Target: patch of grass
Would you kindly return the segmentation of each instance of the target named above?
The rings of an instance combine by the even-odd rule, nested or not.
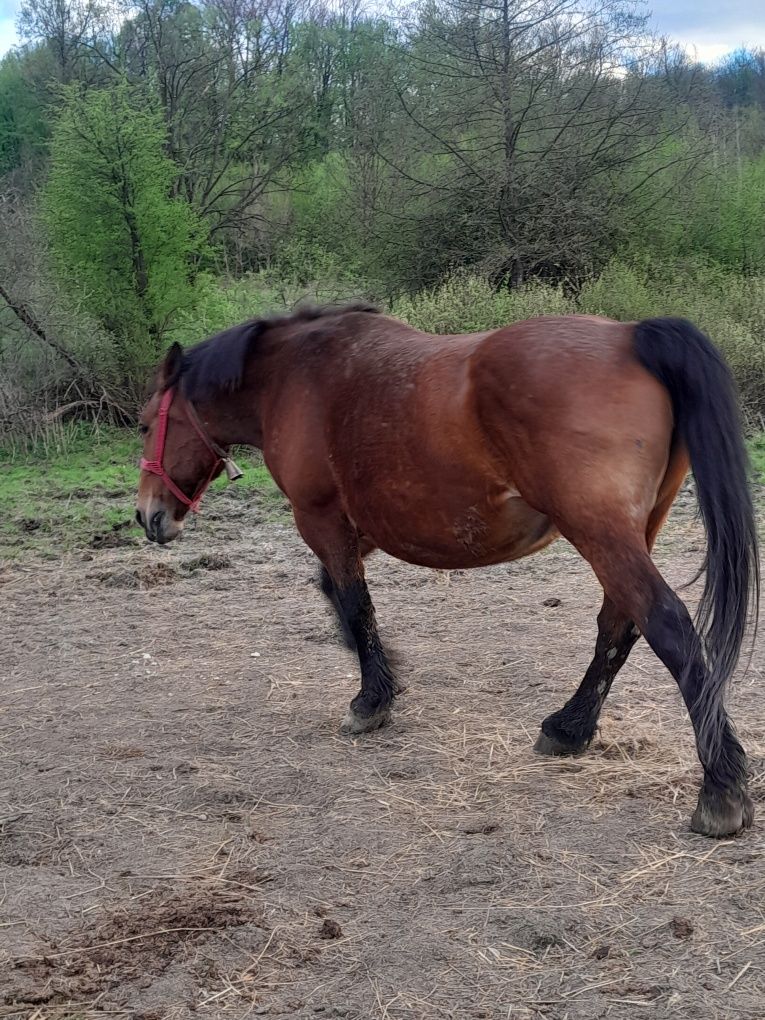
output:
[[[751,439],[749,445],[749,450],[753,472],[754,480],[760,485],[765,485],[765,433],[761,433]]]
[[[78,548],[124,545],[139,540],[140,531],[133,521],[140,449],[138,438],[125,430],[82,427],[71,431],[63,443],[36,447],[23,453],[17,450],[0,450],[0,558],[15,558],[29,549],[50,557]],[[282,509],[283,499],[258,455],[239,451],[236,458],[245,475],[228,492],[240,499],[259,493],[269,511],[275,513]],[[226,478],[216,479],[212,490],[226,488]]]

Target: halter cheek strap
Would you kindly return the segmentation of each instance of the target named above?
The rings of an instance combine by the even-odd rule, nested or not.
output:
[[[175,395],[175,387],[170,387],[163,393],[158,412],[158,422],[154,456],[152,460],[141,459],[140,465],[143,470],[158,476],[178,501],[195,513],[198,511],[203,495],[213,480],[220,466],[223,465],[230,480],[235,480],[243,474],[224,449],[214,442],[207,433],[193,405],[186,400],[187,417],[201,439],[214,458],[214,462],[207,476],[199,486],[192,497],[187,496],[172,480],[165,469],[163,463],[170,408]]]

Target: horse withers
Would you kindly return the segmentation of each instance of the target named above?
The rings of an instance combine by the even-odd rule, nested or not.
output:
[[[705,775],[691,827],[706,836],[726,836],[752,825],[754,808],[748,794],[746,757],[725,711],[724,692],[739,657],[749,618],[757,617],[759,561],[746,455],[731,376],[716,348],[697,328],[682,319],[657,319],[628,324],[587,316],[537,318],[488,332],[453,336],[427,335],[365,306],[300,311],[289,316],[246,322],[184,351],[176,343],[167,354],[140,420],[145,443],[136,514],[149,539],[164,544],[177,536],[211,480],[223,470],[237,474],[227,450],[237,443],[256,447],[292,508],[297,529],[322,563],[321,587],[336,607],[347,641],[358,653],[362,682],[343,726],[356,734],[386,723],[398,686],[380,639],[364,574],[364,557],[376,547],[409,563],[441,569],[476,567],[510,561],[537,551],[562,534],[591,565],[604,591],[594,656],[579,687],[567,703],[543,721],[535,750],[547,755],[580,754],[590,742],[610,686],[640,634],[672,673],[689,710]],[[696,623],[651,561],[652,546],[690,466],[695,476],[699,506],[707,534],[706,579]]]

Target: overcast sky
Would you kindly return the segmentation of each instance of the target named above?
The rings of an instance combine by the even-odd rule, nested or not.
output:
[[[656,0],[647,6],[653,10],[653,22],[657,30],[680,43],[699,60],[712,61],[742,46],[754,46],[765,47],[765,4],[760,0]],[[0,0],[0,55],[15,43],[15,17],[21,0]]]
[[[731,51],[744,46],[765,48],[765,5],[759,0],[658,0],[649,6],[653,11],[653,20],[658,31],[677,41],[703,61],[713,61]]]

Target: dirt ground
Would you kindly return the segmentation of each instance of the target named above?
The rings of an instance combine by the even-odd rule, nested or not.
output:
[[[379,616],[407,687],[388,729],[354,739],[337,727],[357,686],[355,662],[339,643],[332,619],[316,588],[314,562],[286,519],[272,520],[256,499],[215,495],[181,544],[161,550],[121,534],[63,561],[24,558],[0,569],[0,1016],[81,1020],[93,1016],[160,1018],[270,1016],[359,1020],[666,1018],[763,1018],[765,1014],[765,714],[762,641],[732,700],[733,713],[750,754],[759,819],[752,833],[714,843],[687,830],[700,778],[690,726],[673,681],[645,647],[638,646],[607,703],[598,740],[584,757],[568,761],[539,758],[530,751],[540,721],[574,690],[591,655],[600,592],[588,568],[564,542],[526,561],[481,571],[441,574],[373,556],[368,573]],[[674,586],[690,578],[701,555],[701,539],[686,502],[665,533],[656,558]]]

